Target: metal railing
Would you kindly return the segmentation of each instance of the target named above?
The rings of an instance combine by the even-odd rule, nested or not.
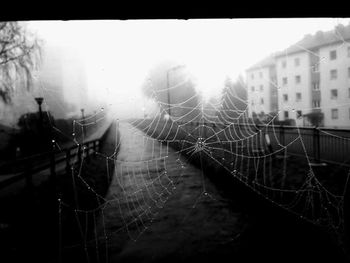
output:
[[[288,155],[293,155],[308,158],[310,162],[318,163],[322,162],[350,166],[350,129],[338,129],[314,127],[300,127],[294,126],[238,123],[204,122],[193,121],[191,122],[175,122],[178,124],[172,126],[171,123],[164,120],[155,121],[147,120],[140,120],[138,123],[145,126],[150,125],[148,129],[153,131],[149,135],[156,134],[164,139],[167,135],[167,140],[174,138],[174,133],[177,132],[178,139],[188,139],[188,133],[192,133],[196,137],[201,126],[203,126],[201,136],[205,138],[215,135],[218,141],[223,141],[229,138],[233,143],[239,142],[241,148],[245,141],[246,147],[250,147],[250,150],[276,152],[282,153],[286,150]],[[176,131],[177,125],[181,125],[181,129]],[[265,139],[268,134],[269,144]]]
[[[258,125],[256,126],[268,134],[271,139],[271,143],[274,149],[278,148],[279,144],[288,146],[287,149],[288,153],[292,155],[307,156],[312,161],[317,163],[321,162],[332,163],[342,165],[350,166],[350,130],[342,129],[337,129],[314,127],[279,126],[266,126]],[[295,140],[292,144],[291,142]]]
[[[96,152],[100,150],[101,139],[96,139],[85,142],[82,144],[76,145],[62,149],[38,154],[28,157],[23,158],[15,161],[9,162],[2,166],[1,169],[8,169],[10,172],[13,168],[17,168],[17,172],[15,172],[10,176],[6,179],[0,181],[0,189],[6,187],[19,181],[25,179],[26,181],[26,186],[30,188],[33,186],[33,175],[42,171],[49,169],[50,171],[50,179],[55,181],[56,173],[56,168],[58,164],[65,162],[65,167],[66,171],[70,171],[72,166],[77,162],[81,163],[82,159],[86,158],[88,161],[91,154],[96,154]]]

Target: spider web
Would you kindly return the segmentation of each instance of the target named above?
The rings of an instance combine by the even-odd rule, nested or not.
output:
[[[79,209],[76,203],[69,204],[58,198],[59,210],[60,234],[62,230],[62,221],[65,211],[73,211],[81,237],[81,243],[65,246],[60,236],[60,258],[65,251],[80,246],[84,251],[88,263],[91,259],[91,254],[97,261],[108,262],[109,248],[117,235],[124,235],[135,243],[145,231],[150,228],[162,209],[177,190],[177,186],[181,181],[187,165],[195,160],[199,160],[202,170],[206,167],[204,163],[219,167],[263,198],[309,222],[329,229],[341,237],[344,231],[344,198],[350,173],[349,164],[350,159],[344,162],[341,177],[335,187],[319,175],[318,168],[314,167],[301,127],[297,127],[292,135],[282,142],[279,129],[273,123],[284,110],[291,109],[284,105],[276,114],[267,114],[270,121],[257,125],[249,118],[247,102],[237,96],[234,90],[229,88],[218,103],[200,101],[193,107],[186,106],[187,102],[195,100],[195,95],[179,103],[164,103],[158,97],[159,93],[176,89],[189,80],[185,80],[166,89],[157,90],[153,94],[153,101],[158,104],[158,112],[150,118],[120,120],[113,116],[113,121],[116,125],[115,133],[121,133],[113,155],[106,155],[102,152],[96,153],[106,160],[107,173],[105,178],[111,178],[111,186],[107,196],[100,196],[81,175],[81,170],[85,160],[84,155],[80,162],[75,156],[78,166],[71,166],[73,182],[81,181],[90,192],[95,196],[99,206],[91,210]],[[101,108],[99,112],[86,118],[73,121],[72,141],[78,146],[86,141],[85,127],[97,125],[105,121],[108,117],[104,113],[105,109]],[[349,144],[350,138],[319,129],[321,133],[345,143]],[[194,201],[193,210],[203,197],[211,198],[203,179],[202,194]],[[232,97],[240,100],[247,106],[243,110],[236,107]],[[50,91],[42,87],[43,96],[51,96]],[[93,233],[89,233],[88,225],[92,219]],[[299,149],[299,156],[295,160],[292,153]],[[174,112],[186,112],[179,115],[169,115],[170,110]],[[111,161],[114,165],[114,170],[109,172],[108,168]],[[82,134],[81,138],[74,137],[79,129]],[[266,80],[279,90],[280,86],[273,82]],[[339,48],[349,43],[343,40]],[[58,149],[62,147],[53,140]],[[130,153],[122,156],[117,151],[125,153]],[[308,52],[313,51],[299,47]],[[324,58],[319,57],[320,64]]]

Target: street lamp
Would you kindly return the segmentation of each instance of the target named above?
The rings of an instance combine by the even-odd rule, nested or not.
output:
[[[37,103],[39,107],[39,123],[41,131],[42,131],[43,125],[43,115],[41,106],[43,102],[44,99],[41,97],[36,97],[35,100]]]
[[[84,123],[85,125],[84,114],[84,110],[82,107],[81,111],[82,117],[83,133],[84,135],[85,133],[85,128]]]
[[[84,123],[84,109],[82,107],[81,111],[82,119],[82,123]]]
[[[145,110],[146,110],[144,106],[142,107],[143,117],[145,120],[146,116]]]
[[[39,107],[39,112],[42,113],[42,111],[41,106],[44,99],[41,97],[36,97],[35,99]]]
[[[179,65],[174,67],[173,67],[167,70],[167,92],[168,108],[168,114],[170,118],[171,115],[170,101],[169,80],[169,75],[170,71],[172,71],[185,67],[185,65]]]
[[[37,102],[39,109],[39,121],[38,134],[41,139],[41,140],[38,141],[39,145],[41,151],[44,147],[42,140],[43,136],[44,136],[43,125],[43,115],[41,106],[43,102],[44,99],[41,97],[36,97],[35,100]]]

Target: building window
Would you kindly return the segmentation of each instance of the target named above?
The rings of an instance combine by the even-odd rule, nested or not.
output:
[[[286,64],[287,64],[285,60],[283,60],[282,63],[282,68],[286,68]]]
[[[299,118],[303,117],[302,116],[302,111],[300,110],[299,109],[296,113],[296,117]]]
[[[301,93],[296,93],[296,101],[301,101],[302,96]]]
[[[331,99],[337,99],[338,95],[337,89],[332,89],[331,92]]]
[[[260,72],[259,73],[260,78],[264,77],[263,76],[263,74],[264,73]]]
[[[320,101],[318,100],[313,100],[312,102],[312,106],[315,108],[319,108],[320,106]]]
[[[251,79],[254,79],[254,73],[251,74]]]
[[[285,77],[282,79],[283,85],[287,85],[288,79],[287,81],[287,77]]]
[[[334,60],[338,57],[337,56],[336,50],[332,50],[331,52],[330,50],[330,60]]]
[[[301,77],[302,76],[299,75],[295,76],[295,81],[296,83],[300,83],[301,81]]]
[[[337,70],[333,69],[335,70],[331,70],[330,73],[330,79],[337,79]]]
[[[300,65],[300,59],[299,58],[295,58],[294,63],[295,61],[295,65],[296,67]]]
[[[252,93],[253,92],[255,91],[255,87],[253,85],[251,88]]]
[[[260,85],[260,91],[263,91],[263,85]]]
[[[260,101],[262,105],[263,103],[264,105],[264,99],[262,97]]]
[[[338,119],[338,109],[331,109],[331,118],[334,119]]]
[[[319,70],[319,63],[315,63],[313,66],[313,70],[314,72],[318,72]]]
[[[350,67],[348,67],[348,76],[350,79]]]
[[[312,83],[313,89],[314,90],[319,90],[319,82],[314,82]]]
[[[347,56],[350,57],[350,46],[348,46],[347,49]]]
[[[284,111],[284,118],[287,118],[285,119],[289,118],[289,114],[288,111]]]
[[[284,101],[287,102],[288,100],[288,94],[284,94],[283,97]]]

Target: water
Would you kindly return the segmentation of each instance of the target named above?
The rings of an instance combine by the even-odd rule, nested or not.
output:
[[[126,262],[132,260],[151,262],[159,260],[175,261],[201,257],[205,258],[209,257],[213,258],[224,257],[233,252],[237,246],[236,241],[247,226],[246,215],[239,210],[232,201],[222,196],[216,188],[202,173],[199,169],[190,164],[173,150],[147,136],[127,123],[120,123],[121,145],[116,164],[114,176],[107,196],[108,200],[113,200],[103,211],[103,219],[100,223],[99,230],[102,234],[104,225],[108,236],[109,262]],[[132,221],[137,218],[136,222]]]

